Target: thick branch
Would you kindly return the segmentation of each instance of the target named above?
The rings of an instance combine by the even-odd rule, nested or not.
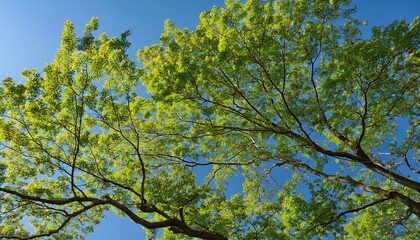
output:
[[[141,225],[149,229],[153,229],[169,227],[173,232],[177,233],[181,233],[191,237],[195,237],[203,239],[226,240],[229,238],[214,232],[198,230],[194,229],[190,227],[185,223],[183,221],[176,218],[168,218],[162,221],[156,222],[150,222],[138,216],[127,207],[124,205],[114,200],[109,197],[104,198],[108,203],[122,211],[131,219],[136,223]],[[159,211],[153,206],[142,210],[148,210],[145,212],[154,212]]]
[[[396,200],[406,205],[416,216],[420,217],[420,202],[417,202],[403,194],[398,192],[385,190],[381,188],[377,187],[369,186],[355,180],[349,176],[343,177],[344,176],[329,175],[321,171],[315,169],[306,164],[302,163],[294,162],[296,161],[286,160],[282,159],[282,161],[294,166],[305,169],[309,172],[317,176],[330,180],[334,181],[338,180],[339,181],[360,189],[364,191],[371,192],[387,198]]]

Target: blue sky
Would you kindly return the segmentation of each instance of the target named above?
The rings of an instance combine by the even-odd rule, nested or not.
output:
[[[37,68],[40,72],[45,65],[52,62],[59,44],[64,21],[69,20],[74,23],[77,33],[81,33],[91,17],[99,17],[99,32],[105,32],[110,36],[118,35],[126,30],[130,30],[132,34],[129,40],[133,43],[129,51],[135,60],[135,52],[147,45],[157,43],[162,32],[164,20],[169,18],[175,23],[177,27],[194,29],[198,22],[199,13],[209,9],[214,5],[223,5],[223,0],[118,0],[74,0],[70,1],[60,0],[0,0],[0,80],[10,76],[17,81],[22,81],[20,73],[24,68]],[[352,4],[356,4],[358,9],[357,17],[361,20],[367,20],[371,26],[388,24],[396,19],[406,19],[410,21],[415,17],[420,15],[420,0],[356,0]],[[110,213],[96,229],[95,233],[88,236],[88,240],[105,240],[118,239],[131,240],[144,238],[140,226],[132,223],[127,219],[121,219]]]

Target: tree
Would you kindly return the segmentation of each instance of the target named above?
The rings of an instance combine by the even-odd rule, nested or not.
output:
[[[160,235],[164,239],[186,238],[219,239],[288,239],[333,236],[339,238],[376,238],[385,236],[413,239],[420,234],[419,218],[420,214],[419,151],[419,68],[420,18],[409,24],[404,21],[396,21],[385,27],[374,27],[370,39],[361,38],[361,22],[351,17],[353,11],[346,0],[291,1],[249,0],[245,3],[229,0],[224,8],[215,8],[201,15],[196,31],[178,29],[168,20],[160,43],[137,52],[143,67],[137,67],[127,54],[129,31],[116,38],[108,38],[104,33],[95,39],[93,33],[98,27],[98,19],[92,19],[79,39],[69,21],[65,23],[61,46],[53,63],[46,66],[42,74],[32,70],[24,70],[25,84],[17,84],[6,78],[0,91],[0,140],[1,148],[0,179],[0,238],[23,239],[46,237],[53,239],[77,239],[92,231],[106,210],[112,210],[143,226],[151,238]],[[135,94],[142,83],[152,96],[145,99]],[[232,181],[241,182],[243,189],[235,192],[231,190]]]

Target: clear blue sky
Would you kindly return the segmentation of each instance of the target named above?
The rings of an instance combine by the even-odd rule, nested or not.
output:
[[[10,76],[17,81],[22,81],[20,73],[24,68],[37,68],[40,72],[46,63],[51,63],[59,46],[63,24],[67,19],[74,23],[77,33],[81,33],[91,17],[99,17],[99,32],[105,32],[110,36],[118,35],[126,30],[130,30],[132,34],[129,39],[132,43],[130,52],[135,60],[135,52],[147,45],[157,43],[160,35],[163,30],[163,23],[165,19],[171,19],[178,27],[194,29],[199,20],[198,17],[200,12],[208,10],[214,5],[223,5],[224,0],[101,0],[0,0],[0,80]],[[410,21],[415,17],[420,15],[420,0],[356,0],[352,4],[356,4],[358,8],[357,17],[361,20],[368,20],[370,26],[385,25],[396,19],[406,19]],[[103,219],[101,223],[96,229],[95,233],[88,236],[88,240],[106,240],[121,239],[125,240],[144,239],[140,226],[134,224],[127,219],[121,219],[109,213],[107,218]]]

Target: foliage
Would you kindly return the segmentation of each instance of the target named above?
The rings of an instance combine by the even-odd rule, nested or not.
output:
[[[160,43],[138,51],[141,69],[127,55],[129,31],[116,38],[110,38],[104,34],[96,38],[93,33],[99,26],[95,17],[86,27],[82,37],[78,38],[71,23],[65,22],[61,45],[53,63],[46,66],[42,74],[32,70],[24,70],[25,84],[18,84],[6,78],[0,91],[0,139],[1,149],[0,178],[0,238],[29,239],[39,237],[55,239],[79,239],[89,233],[109,209],[143,226],[150,238],[175,239],[302,239],[331,236],[339,238],[379,237],[415,239],[420,233],[418,219],[420,215],[419,153],[419,67],[420,19],[416,17],[411,24],[399,20],[385,27],[374,27],[370,39],[361,37],[362,23],[350,16],[355,10],[348,8],[349,0],[301,0],[249,0],[245,3],[229,0],[224,8],[214,8],[200,16],[201,20],[195,31],[177,28],[167,20]],[[146,99],[137,95],[142,83],[152,96]]]

